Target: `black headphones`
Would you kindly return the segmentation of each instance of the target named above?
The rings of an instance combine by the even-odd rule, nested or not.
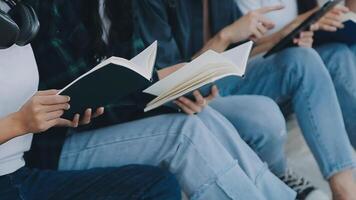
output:
[[[10,6],[10,12],[6,13],[0,10],[0,49],[5,49],[10,47],[15,44],[20,46],[24,46],[30,43],[35,37],[39,31],[40,25],[38,18],[34,10],[29,4],[23,3],[18,0],[2,0]]]

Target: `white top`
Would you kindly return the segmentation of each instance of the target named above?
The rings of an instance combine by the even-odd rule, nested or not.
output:
[[[25,102],[37,91],[39,79],[37,67],[31,46],[20,47],[15,45],[7,49],[0,50],[0,119],[14,112],[18,111]],[[32,140],[32,134],[28,134],[23,136],[13,139],[4,144],[0,145],[0,176],[12,173],[25,165],[23,157],[24,152],[28,151],[30,148]],[[7,12],[8,8],[1,0],[0,5],[0,9]]]
[[[271,20],[276,24],[275,28],[269,31],[268,34],[271,34],[280,30],[285,26],[294,20],[298,15],[298,8],[297,1],[295,0],[235,0],[243,13],[247,13],[249,11],[258,9],[264,7],[277,5],[282,4],[286,7],[283,9],[278,11],[274,11],[267,14],[266,15],[267,18]]]

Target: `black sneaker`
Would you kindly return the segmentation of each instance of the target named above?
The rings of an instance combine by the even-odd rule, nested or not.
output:
[[[323,192],[315,187],[315,186],[311,185],[309,181],[293,172],[292,170],[288,169],[284,175],[280,177],[279,178],[287,185],[297,193],[297,197],[296,200],[330,200],[330,198]]]

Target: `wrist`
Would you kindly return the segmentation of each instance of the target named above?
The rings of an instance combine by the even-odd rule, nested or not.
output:
[[[271,40],[271,41],[273,44],[274,45],[276,44],[284,38],[287,34],[285,34],[285,31],[281,30],[283,31],[280,31],[272,35]]]
[[[233,43],[231,35],[230,36],[229,32],[227,28],[222,29],[217,35],[216,34],[217,39],[219,42],[220,43],[224,44],[224,46],[228,46],[232,43]]]
[[[21,115],[19,112],[17,112],[10,115],[9,115],[8,119],[10,124],[11,124],[10,126],[12,130],[11,131],[14,135],[15,137],[23,135],[27,133],[26,127],[24,123],[23,122]]]

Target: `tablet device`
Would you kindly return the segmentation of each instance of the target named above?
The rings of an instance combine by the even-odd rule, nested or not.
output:
[[[285,37],[279,42],[263,56],[265,58],[270,57],[269,56],[286,48],[293,46],[293,39],[297,37],[300,33],[309,29],[311,25],[315,23],[319,20],[339,3],[343,1],[341,0],[332,0],[334,1],[329,1],[322,6],[319,10],[314,13],[305,20],[304,20],[302,24],[301,24]]]

